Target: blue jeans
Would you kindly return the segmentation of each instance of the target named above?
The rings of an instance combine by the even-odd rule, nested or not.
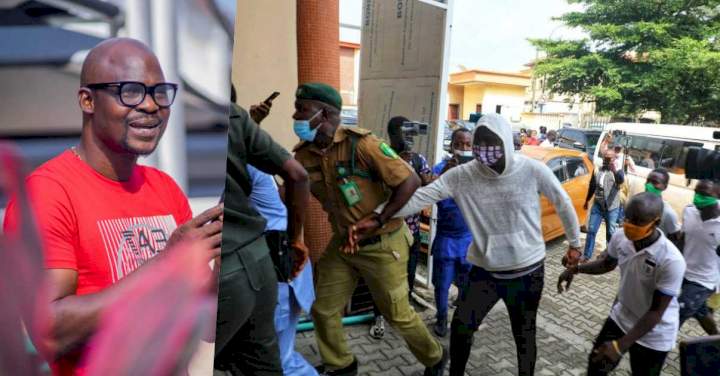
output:
[[[436,319],[447,319],[448,305],[448,298],[450,285],[453,281],[458,288],[462,288],[464,285],[472,265],[466,261],[465,257],[433,257],[433,271],[432,282],[434,286],[434,292],[437,310]]]
[[[588,260],[592,257],[595,246],[595,239],[600,226],[604,219],[606,226],[606,241],[609,243],[611,237],[617,227],[617,221],[619,213],[619,207],[608,211],[602,211],[598,203],[594,203],[591,210],[588,227],[588,231],[585,245],[584,256]]]
[[[278,341],[281,362],[284,376],[317,376],[318,374],[314,367],[308,362],[303,357],[299,352],[295,351],[295,340],[297,328],[296,328],[300,318],[301,308],[295,298],[293,290],[289,288],[288,283],[278,283],[278,303],[276,307],[274,320]]]

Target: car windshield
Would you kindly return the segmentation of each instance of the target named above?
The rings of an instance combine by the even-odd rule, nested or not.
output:
[[[586,133],[587,145],[588,149],[594,149],[596,146],[598,142],[600,135],[599,133]]]

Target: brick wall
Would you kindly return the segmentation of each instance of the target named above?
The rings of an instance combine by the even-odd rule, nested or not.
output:
[[[310,82],[323,82],[332,86],[339,90],[340,84],[339,35],[339,0],[297,0],[297,34],[298,56],[298,79],[299,83]]]
[[[297,37],[298,59],[298,83],[323,82],[340,90],[339,29],[339,0],[297,0]],[[305,230],[305,241],[310,250],[312,262],[316,262],[322,254],[332,234],[332,229],[326,214],[317,200],[311,197],[307,212]]]

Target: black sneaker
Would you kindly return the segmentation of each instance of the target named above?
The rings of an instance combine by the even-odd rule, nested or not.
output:
[[[358,373],[358,366],[357,359],[354,359],[352,363],[346,367],[341,369],[334,370],[330,370],[326,371],[324,365],[320,365],[315,367],[316,370],[319,374],[319,376],[356,376]]]
[[[448,331],[447,324],[447,319],[437,319],[436,322],[433,327],[434,332],[437,336],[442,338],[446,336]]]
[[[441,359],[438,363],[431,367],[426,367],[424,372],[424,376],[443,376],[445,368],[448,361],[448,352],[444,345],[442,347],[442,355]]]

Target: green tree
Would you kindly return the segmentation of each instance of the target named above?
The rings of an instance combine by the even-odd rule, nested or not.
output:
[[[584,11],[570,12],[556,18],[567,26],[584,30],[589,37],[581,40],[530,39],[532,43],[547,56],[536,63],[535,74],[546,79],[546,88],[552,93],[579,96],[586,101],[595,101],[598,112],[609,115],[634,117],[644,111],[655,110],[661,113],[663,122],[684,124],[701,122],[715,124],[720,123],[720,12],[720,0],[567,0],[583,5]]]

